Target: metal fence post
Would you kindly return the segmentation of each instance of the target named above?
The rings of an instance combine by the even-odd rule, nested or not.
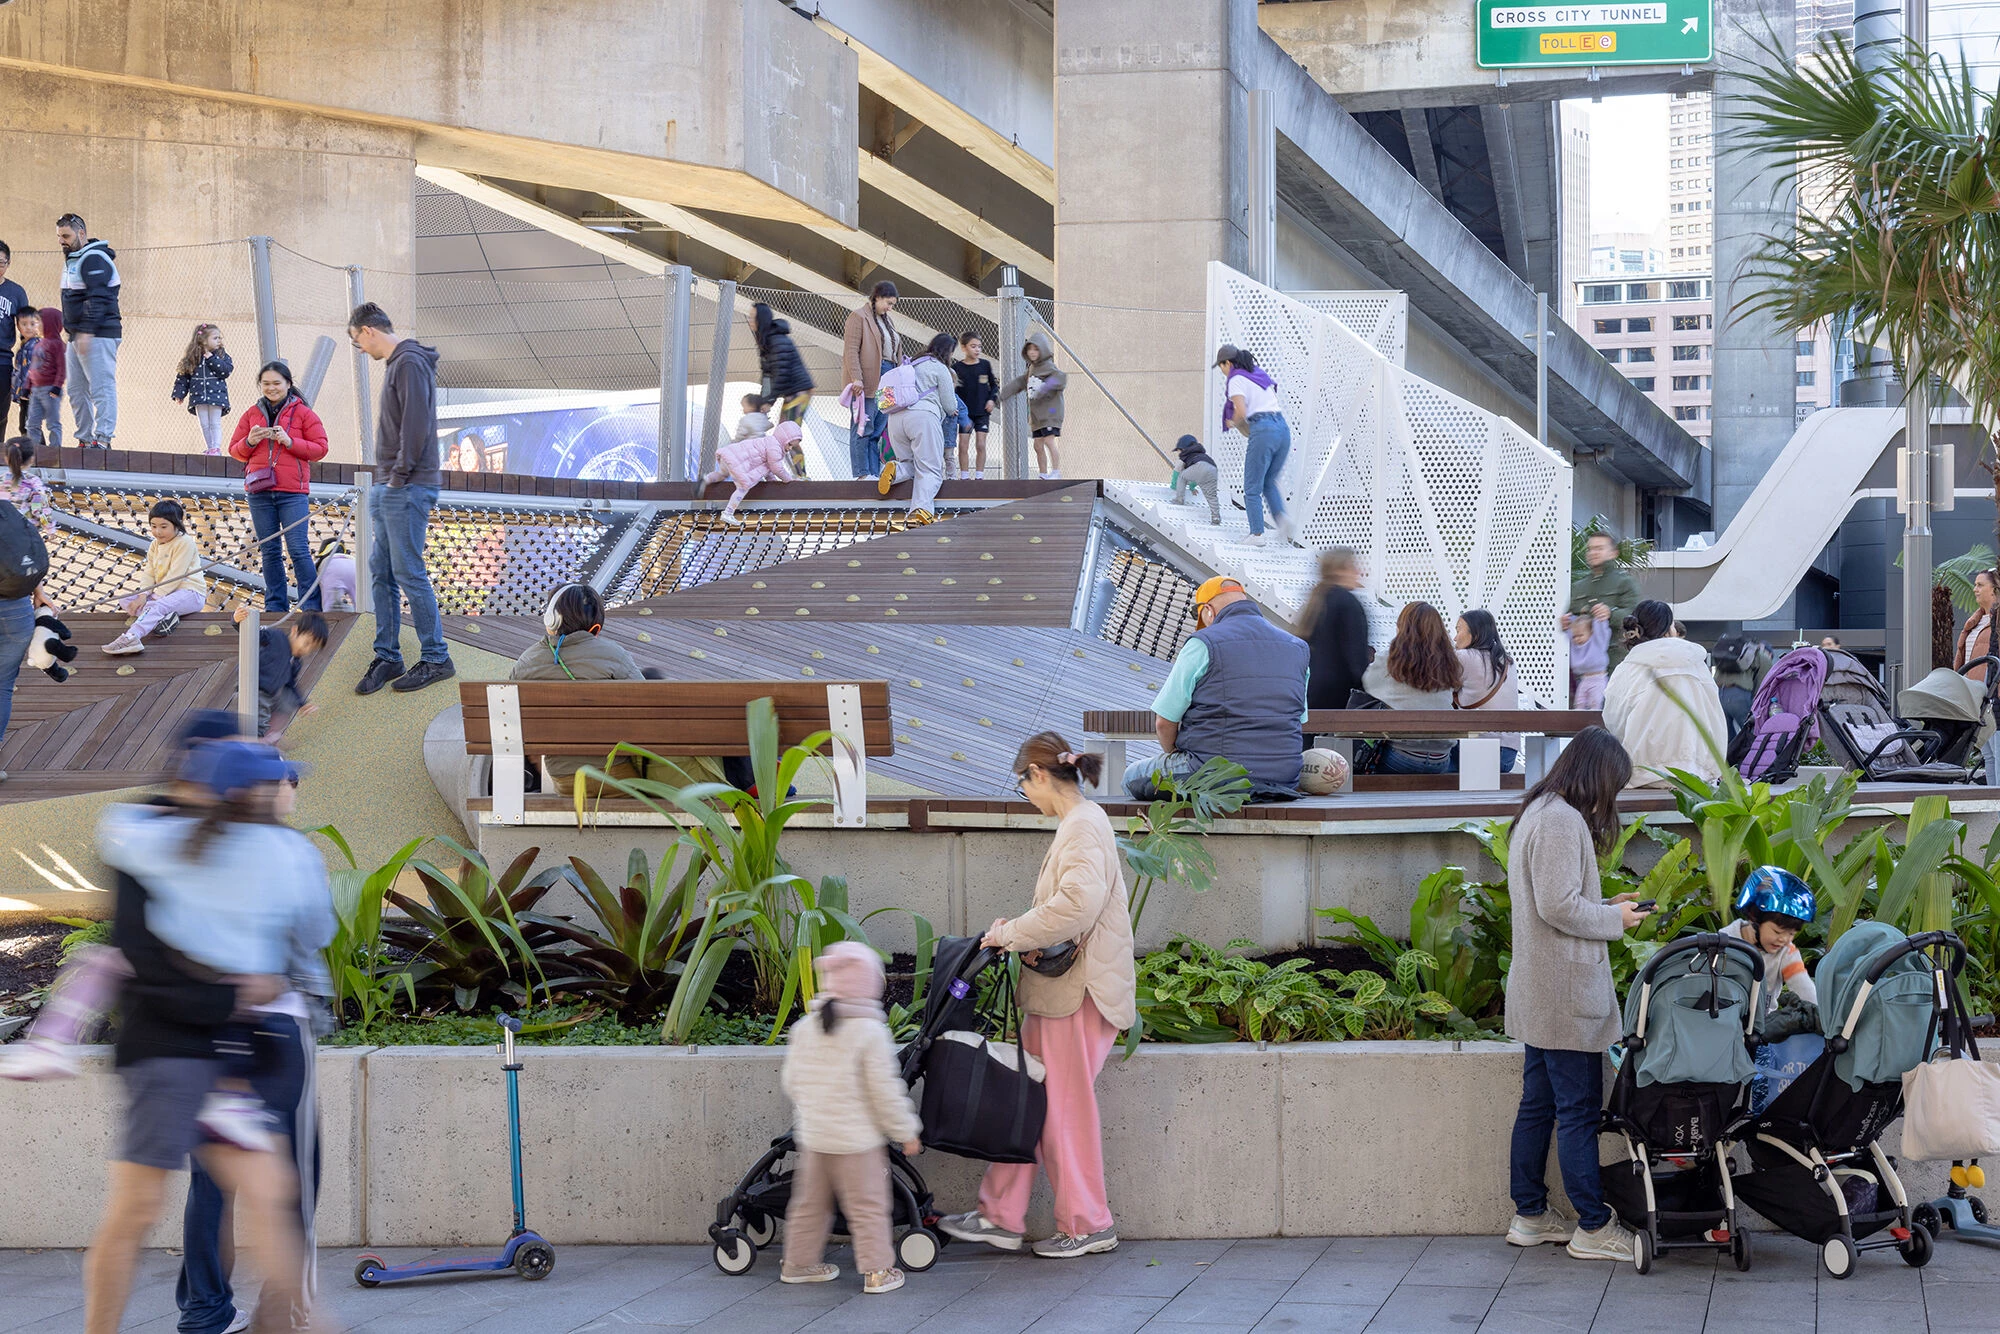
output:
[[[370,358],[357,347],[353,352],[356,401],[356,419],[359,448],[358,458],[364,462],[370,458],[373,437],[369,370]],[[363,275],[360,266],[347,266],[350,312],[365,302]]]
[[[251,236],[254,307],[258,333],[260,365],[279,359],[279,343],[270,254],[271,237],[262,235]]]
[[[372,538],[372,524],[368,504],[372,481],[372,471],[362,470],[354,474],[354,485],[356,490],[353,528],[355,547],[353,555],[356,567],[356,612],[361,613],[372,613],[372,580],[369,567]]]
[[[335,352],[335,341],[325,334],[316,338],[304,373],[298,377],[299,389],[308,402],[316,401]]]
[[[736,286],[735,281],[725,280],[717,283],[716,313],[711,338],[711,355],[703,417],[703,432],[699,454],[700,473],[704,476],[714,468],[727,373]]]
[[[244,736],[257,736],[258,714],[260,611],[254,606],[247,606],[247,614],[238,626],[239,636],[237,659],[239,733]]]
[[[679,482],[690,480],[687,432],[687,392],[689,361],[688,343],[693,275],[689,265],[672,265],[667,268],[662,330],[660,419],[659,424],[660,467],[657,480]]]
[[[1027,303],[1015,266],[1006,266],[1002,272],[1002,284],[999,289],[1000,377],[1003,385],[1025,372],[1021,352],[1028,326]],[[1027,397],[1021,393],[1001,403],[1001,422],[1006,476],[1017,480],[1030,476],[1030,436]]]

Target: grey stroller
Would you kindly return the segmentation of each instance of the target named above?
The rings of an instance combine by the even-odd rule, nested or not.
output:
[[[1662,947],[1636,977],[1625,1000],[1622,1055],[1601,1127],[1622,1139],[1627,1159],[1602,1169],[1605,1200],[1634,1233],[1634,1265],[1640,1274],[1650,1272],[1655,1256],[1672,1249],[1726,1250],[1740,1271],[1751,1267],[1749,1236],[1738,1225],[1728,1155],[1747,1104],[1764,966],[1760,954],[1742,940],[1714,932],[1680,938]]]
[[[1828,666],[1818,708],[1824,739],[1834,759],[1848,769],[1858,770],[1863,782],[1955,784],[1972,781],[1966,764],[1942,758],[1946,739],[1938,730],[1910,725],[1890,711],[1888,696],[1873,674],[1853,656],[1835,649],[1824,652]]]
[[[1948,667],[1939,668],[1897,696],[1898,711],[1914,726],[1935,732],[1941,738],[1936,757],[1939,762],[1958,764],[1973,772],[1976,782],[1984,768],[1980,745],[1992,731],[1994,708],[1993,690]],[[2000,657],[1989,656],[1981,660],[1996,683],[2000,683]]]

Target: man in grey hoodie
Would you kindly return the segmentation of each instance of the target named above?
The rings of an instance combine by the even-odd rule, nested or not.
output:
[[[369,516],[374,530],[369,560],[376,625],[373,663],[355,688],[357,694],[372,694],[388,683],[398,692],[414,691],[456,675],[443,634],[438,605],[424,559],[428,522],[438,497],[442,478],[436,420],[436,350],[407,338],[397,340],[390,317],[374,302],[355,307],[348,322],[351,344],[385,366],[377,421],[376,478],[368,493]],[[421,662],[406,673],[401,652],[401,601],[407,598],[421,649]]]

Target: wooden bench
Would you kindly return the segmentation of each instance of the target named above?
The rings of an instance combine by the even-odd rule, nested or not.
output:
[[[1440,737],[1464,741],[1497,733],[1522,734],[1527,786],[1539,781],[1559,749],[1560,741],[1603,723],[1600,712],[1563,710],[1389,710],[1310,710],[1303,730],[1309,745],[1325,744],[1352,759],[1354,740]],[[1155,715],[1146,710],[1086,711],[1083,730],[1094,739],[1103,738],[1106,755],[1106,790],[1115,792],[1126,766],[1125,749],[1130,740],[1155,740]],[[1459,775],[1362,775],[1355,783],[1356,788],[1493,790],[1510,785],[1503,774],[1497,783],[1463,765]],[[1498,743],[1493,741],[1492,763],[1497,764]]]
[[[623,742],[669,757],[749,755],[747,705],[760,698],[771,697],[777,714],[780,746],[796,745],[815,732],[833,731],[832,761],[836,825],[860,827],[866,824],[866,758],[895,753],[887,681],[742,682],[645,680],[608,682],[533,681],[460,683],[466,753],[493,755],[493,818],[499,824],[523,823],[526,757],[533,755],[602,756]]]

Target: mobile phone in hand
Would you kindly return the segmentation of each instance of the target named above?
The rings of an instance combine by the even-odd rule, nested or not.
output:
[[[1646,899],[1638,901],[1634,904],[1635,909],[1649,912],[1654,910],[1657,905],[1657,899]]]

